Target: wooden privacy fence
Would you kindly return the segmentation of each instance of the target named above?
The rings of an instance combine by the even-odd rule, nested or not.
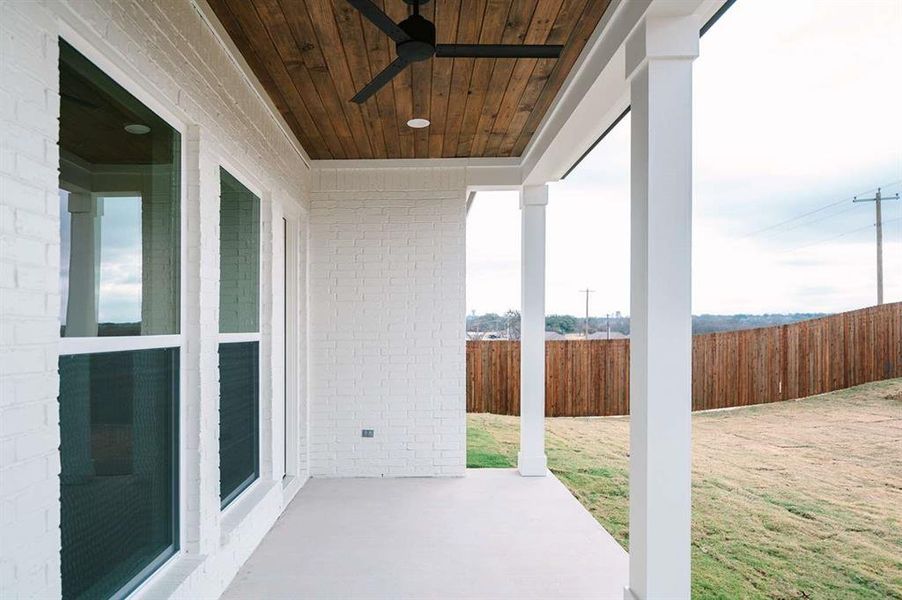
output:
[[[692,393],[693,410],[743,406],[798,398],[853,386],[871,381],[902,376],[902,303],[894,303],[781,326],[693,336]],[[596,416],[629,414],[629,340],[546,341],[546,416]],[[519,341],[467,341],[467,411],[519,415]]]

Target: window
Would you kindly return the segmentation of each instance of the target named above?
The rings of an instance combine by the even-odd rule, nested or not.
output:
[[[161,335],[179,333],[180,181],[180,137],[178,132],[63,42],[60,63],[60,101],[61,337]]]
[[[219,347],[220,389],[220,496],[223,507],[255,480],[259,474],[258,367],[258,342],[241,343],[222,343]]]
[[[60,241],[61,338],[59,364],[60,477],[62,590],[64,598],[105,597],[127,594],[178,549],[178,431],[180,355],[180,134],[66,43],[60,41]]]
[[[225,170],[221,170],[220,225],[220,331],[219,357],[220,377],[220,494],[222,507],[227,506],[259,476],[259,342],[260,199]]]
[[[171,555],[175,549],[177,504],[176,455],[174,443],[177,438],[179,348],[154,349],[60,356],[60,380],[62,551],[63,598],[111,596],[150,565]]]

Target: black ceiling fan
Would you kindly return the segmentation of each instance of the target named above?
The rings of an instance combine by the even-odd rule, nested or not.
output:
[[[430,0],[403,0],[412,7],[412,14],[406,19],[396,24],[379,8],[370,0],[346,0],[360,13],[395,42],[397,58],[360,90],[350,101],[362,104],[411,63],[435,57],[444,58],[558,58],[563,48],[561,45],[514,45],[492,44],[436,44],[435,25],[419,14],[419,7]]]

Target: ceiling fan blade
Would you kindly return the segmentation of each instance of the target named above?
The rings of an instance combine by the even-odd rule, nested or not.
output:
[[[408,41],[410,37],[378,7],[370,0],[347,0],[349,4],[359,11],[361,14],[397,43]]]
[[[486,44],[437,44],[435,56],[440,57],[483,58],[558,58],[563,48],[561,45],[518,45]]]
[[[378,74],[357,93],[351,100],[358,104],[362,104],[380,89],[388,83],[406,67],[410,64],[408,61],[401,58],[397,58]]]

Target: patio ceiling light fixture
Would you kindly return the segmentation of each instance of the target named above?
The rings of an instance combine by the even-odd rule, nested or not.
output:
[[[422,118],[413,118],[407,121],[407,125],[412,128],[419,129],[427,127],[432,123],[428,119]]]
[[[420,15],[420,5],[427,3],[431,0],[404,0],[411,8],[411,15],[399,23],[395,22],[370,0],[346,0],[350,5],[360,12],[362,16],[391,38],[395,43],[397,58],[352,97],[351,101],[360,104],[364,102],[390,81],[410,64],[432,58],[547,58],[554,59],[559,58],[563,45],[456,44],[436,44],[436,29],[434,23]]]
[[[146,125],[142,124],[132,123],[124,126],[125,131],[131,134],[138,135],[142,135],[146,134],[150,132],[150,128]]]

